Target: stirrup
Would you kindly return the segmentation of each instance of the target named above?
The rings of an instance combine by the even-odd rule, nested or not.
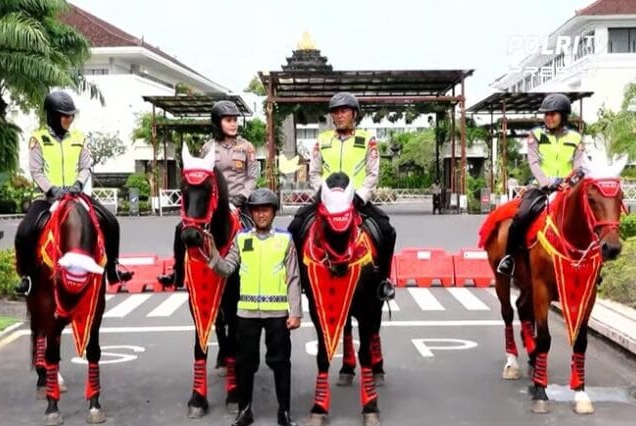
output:
[[[507,276],[512,277],[514,274],[516,267],[516,261],[515,263],[514,258],[512,255],[508,254],[501,259],[497,267],[497,273]],[[512,263],[512,267],[510,271],[507,271],[503,269],[503,265],[506,260],[508,260]]]
[[[29,296],[30,293],[32,289],[32,281],[30,276],[26,275],[21,278],[20,284],[15,287],[21,286],[23,280],[27,279],[26,280],[28,283],[28,287],[26,291],[18,291],[14,289],[17,294],[24,296]]]

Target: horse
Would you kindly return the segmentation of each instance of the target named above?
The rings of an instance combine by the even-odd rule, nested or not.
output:
[[[320,196],[315,219],[306,235],[296,236],[294,240],[302,242],[297,251],[302,260],[299,264],[302,285],[308,299],[310,315],[318,336],[317,372],[314,403],[309,416],[309,426],[322,426],[327,423],[330,404],[330,390],[328,380],[328,370],[349,314],[357,319],[360,343],[358,354],[361,366],[361,399],[364,426],[380,426],[378,399],[371,362],[371,339],[381,318],[381,301],[377,296],[381,279],[375,266],[378,262],[376,248],[369,233],[362,226],[362,218],[355,210],[353,204],[354,190],[348,176],[343,173],[334,173],[327,178],[319,192]]]
[[[226,405],[238,405],[238,394],[235,368],[237,347],[236,342],[236,313],[239,295],[239,285],[237,272],[227,279],[217,276],[208,265],[212,245],[216,246],[223,255],[227,251],[240,227],[238,214],[230,210],[227,184],[222,174],[215,167],[215,151],[211,150],[204,158],[196,158],[192,157],[186,144],[183,144],[182,153],[183,164],[181,188],[182,196],[181,216],[182,226],[181,237],[186,247],[185,269],[186,283],[189,292],[190,310],[196,327],[194,354],[194,379],[192,395],[188,403],[188,418],[199,418],[206,414],[209,406],[207,398],[207,342],[212,323],[216,322],[219,339],[219,352],[223,351],[227,372],[225,376],[226,384]]]
[[[35,261],[39,264],[34,275],[36,282],[26,300],[32,335],[32,360],[39,374],[45,369],[46,375],[46,396],[48,404],[45,414],[45,425],[59,425],[64,422],[58,406],[60,398],[59,368],[61,332],[70,323],[72,327],[77,355],[85,355],[88,362],[85,397],[89,402],[89,409],[86,421],[90,423],[101,423],[107,420],[99,402],[100,390],[99,362],[101,355],[99,340],[99,331],[105,306],[105,292],[104,267],[106,260],[104,241],[95,213],[87,196],[67,194],[52,206],[52,213],[40,237]]]
[[[548,326],[548,311],[552,301],[560,301],[567,328],[570,343],[573,347],[571,362],[570,388],[576,393],[572,405],[574,412],[581,414],[592,414],[594,408],[585,390],[585,356],[589,318],[595,301],[597,280],[604,261],[614,259],[620,254],[619,219],[624,208],[619,176],[627,161],[626,156],[610,161],[604,156],[591,159],[585,157],[581,168],[576,170],[566,179],[567,189],[558,192],[548,207],[532,226],[526,239],[527,252],[518,254],[515,260],[517,266],[513,278],[520,292],[517,302],[519,316],[522,323],[522,337],[533,366],[532,412],[546,414],[549,410],[547,393],[547,358],[551,342]],[[517,351],[512,328],[513,312],[510,302],[511,279],[495,272],[499,262],[504,255],[508,230],[519,200],[514,200],[491,212],[480,229],[480,244],[487,252],[490,265],[496,277],[496,291],[501,304],[501,311],[505,326],[505,344],[507,361],[502,375],[506,379],[520,379]],[[536,322],[536,338],[533,332]]]

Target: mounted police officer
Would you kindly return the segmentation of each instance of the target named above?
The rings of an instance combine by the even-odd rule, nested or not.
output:
[[[31,176],[37,186],[45,195],[45,199],[35,200],[18,228],[15,239],[17,273],[23,278],[15,288],[16,293],[27,295],[31,288],[31,277],[35,269],[36,249],[40,233],[48,216],[48,212],[53,202],[60,199],[68,192],[75,194],[82,192],[91,175],[91,154],[85,144],[85,137],[80,131],[70,129],[77,110],[70,95],[61,91],[54,91],[45,98],[44,105],[47,125],[33,133],[29,142],[29,167]],[[95,199],[91,199],[97,215],[100,227],[104,235],[106,255],[108,259],[105,270],[107,280],[112,284],[130,280],[133,273],[118,271],[117,264],[119,253],[119,225],[114,215]]]
[[[227,100],[215,102],[211,111],[211,120],[213,137],[204,143],[199,156],[203,157],[214,148],[216,161],[215,166],[223,175],[227,183],[231,204],[242,212],[241,217],[242,227],[251,227],[251,219],[243,213],[246,199],[255,188],[258,175],[258,164],[255,158],[255,151],[253,146],[250,142],[238,135],[238,118],[241,114],[235,103]],[[176,226],[173,246],[175,262],[173,272],[157,277],[163,285],[175,285],[180,288],[183,284],[184,273],[185,246],[181,239],[181,222]]]
[[[563,189],[567,186],[564,180],[573,170],[579,167],[584,154],[581,134],[567,127],[569,114],[571,113],[571,104],[567,96],[557,93],[547,95],[541,105],[539,112],[544,112],[544,125],[531,130],[527,140],[528,152],[528,159],[531,171],[538,185],[528,187],[523,194],[519,209],[509,228],[506,254],[501,260],[497,268],[498,273],[509,276],[514,275],[515,265],[514,256],[524,244],[525,234],[534,220],[544,209],[547,203],[546,190],[552,190]]]
[[[302,314],[300,279],[297,256],[291,235],[287,232],[274,229],[272,225],[278,206],[277,196],[270,190],[262,188],[254,191],[246,201],[255,225],[253,229],[239,233],[225,259],[221,258],[217,250],[213,250],[210,265],[219,275],[230,276],[236,269],[240,270],[240,293],[238,305],[238,348],[237,366],[238,388],[240,396],[239,413],[232,426],[246,426],[253,423],[252,403],[254,375],[258,369],[260,357],[259,352],[261,331],[265,329],[266,363],[274,372],[275,390],[279,406],[277,416],[278,424],[282,426],[297,426],[290,416],[291,358],[290,330],[299,328]]]
[[[310,183],[317,192],[324,180],[333,172],[344,172],[350,177],[356,191],[354,202],[356,208],[362,215],[371,219],[377,225],[382,240],[378,248],[380,261],[379,270],[382,280],[379,291],[380,298],[392,298],[394,294],[393,284],[389,280],[391,264],[396,238],[396,233],[385,213],[369,201],[378,184],[380,159],[376,139],[365,131],[355,128],[360,116],[360,106],[356,97],[349,93],[342,92],[334,95],[330,100],[329,110],[336,129],[321,133],[314,148],[309,168]],[[305,224],[315,213],[316,203],[300,208],[288,229],[297,240],[297,248]]]

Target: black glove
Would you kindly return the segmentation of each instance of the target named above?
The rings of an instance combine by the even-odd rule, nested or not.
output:
[[[563,182],[564,180],[561,178],[555,178],[550,184],[543,188],[549,192],[553,192],[556,191]]]
[[[244,206],[247,200],[245,196],[241,195],[237,195],[230,198],[230,202],[236,207],[239,209],[243,209]]]
[[[73,195],[78,195],[82,192],[83,188],[83,184],[79,181],[76,181],[73,185],[69,190],[69,194],[70,193]]]
[[[52,186],[47,192],[47,196],[54,199],[55,200],[59,200],[67,193],[67,189],[60,187],[56,186]]]

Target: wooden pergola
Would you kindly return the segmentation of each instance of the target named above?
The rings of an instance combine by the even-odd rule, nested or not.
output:
[[[213,104],[221,100],[229,100],[235,103],[244,117],[253,115],[251,110],[240,95],[218,94],[162,96],[143,96],[143,100],[152,104],[152,119],[151,142],[153,149],[153,169],[157,170],[157,130],[173,130],[179,132],[183,144],[183,134],[188,132],[207,133],[211,132],[210,114]],[[186,122],[158,123],[156,117],[156,108],[163,110],[165,115],[169,114],[175,118],[191,118]],[[163,143],[164,157],[164,175],[167,174],[167,142],[164,137]],[[166,186],[167,180],[165,175],[162,180]]]
[[[537,114],[543,100],[547,95],[555,92],[495,92],[468,108],[469,113],[477,115],[490,115],[491,162],[490,179],[490,190],[494,192],[494,162],[495,154],[492,148],[494,133],[494,115],[500,116],[500,132],[502,143],[502,156],[503,192],[507,193],[508,172],[507,167],[507,136],[512,124],[513,128],[528,129],[541,124],[543,120],[539,118],[509,119],[507,115]],[[571,102],[580,101],[578,118],[569,117],[571,122],[577,122],[579,131],[583,131],[583,99],[592,96],[594,92],[584,91],[571,91],[569,92],[558,92],[567,96]]]
[[[466,133],[465,110],[465,79],[473,74],[474,70],[404,70],[346,71],[289,69],[282,71],[259,72],[259,76],[266,90],[267,96],[267,112],[268,179],[270,188],[276,189],[275,170],[276,149],[275,145],[274,104],[316,104],[324,106],[325,115],[328,111],[327,105],[331,97],[337,92],[348,92],[354,94],[359,100],[363,114],[386,109],[394,111],[403,111],[409,108],[422,107],[424,103],[446,109],[452,109],[452,149],[451,176],[455,177],[455,108],[459,104],[460,112],[461,175],[459,187],[463,195],[466,190]],[[456,181],[452,177],[451,186],[455,192]],[[459,85],[459,93],[455,92]]]

